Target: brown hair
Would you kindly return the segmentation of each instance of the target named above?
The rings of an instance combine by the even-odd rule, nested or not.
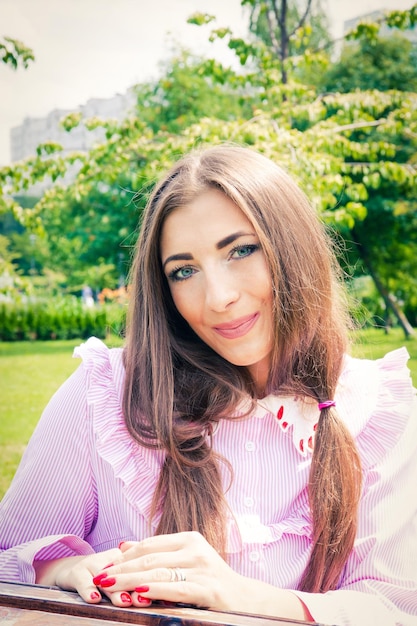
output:
[[[153,513],[161,512],[157,533],[198,530],[224,555],[226,506],[218,458],[212,449],[210,436],[214,424],[221,419],[232,419],[237,405],[244,396],[255,394],[247,368],[233,366],[213,351],[196,336],[175,309],[161,266],[160,253],[160,235],[163,221],[170,212],[191,202],[206,189],[219,189],[237,204],[254,226],[270,268],[274,293],[275,341],[267,393],[299,395],[321,401],[333,398],[347,346],[347,314],[337,278],[337,266],[326,231],[301,190],[287,174],[270,160],[248,148],[224,145],[193,152],[182,158],[156,187],[145,210],[132,271],[132,301],[129,313],[125,354],[126,378],[124,394],[124,410],[127,427],[134,438],[143,445],[163,449],[166,454],[154,500]],[[320,411],[310,474],[309,493],[313,522],[313,549],[299,588],[311,592],[323,592],[336,587],[356,534],[356,520],[361,478],[360,463],[353,439],[333,408]]]

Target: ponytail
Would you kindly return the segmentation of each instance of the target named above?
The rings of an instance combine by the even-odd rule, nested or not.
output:
[[[317,593],[337,588],[343,567],[352,549],[356,533],[357,523],[357,513],[361,489],[361,470],[360,459],[353,438],[343,423],[338,417],[334,408],[323,408],[321,412],[317,428],[309,481],[309,497],[313,526],[313,546],[309,561],[299,586],[299,590]]]

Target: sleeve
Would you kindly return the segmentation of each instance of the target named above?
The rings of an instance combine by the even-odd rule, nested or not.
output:
[[[346,564],[339,589],[323,594],[296,593],[307,606],[315,620],[325,623],[346,626],[417,626],[417,400],[406,365],[407,353],[400,350],[388,355],[378,362],[379,388],[377,403],[367,424],[357,438],[357,445],[363,462],[363,488],[358,519],[358,531],[353,551]]]
[[[14,478],[0,505],[0,580],[35,583],[34,560],[47,560],[69,556],[90,554],[94,551],[84,539],[94,523],[96,512],[95,489],[90,460],[91,440],[86,399],[86,371],[82,363],[74,374],[66,381],[49,402],[30,440]]]

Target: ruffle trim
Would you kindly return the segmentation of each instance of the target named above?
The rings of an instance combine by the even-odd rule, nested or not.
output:
[[[378,376],[377,381],[377,395],[375,405],[368,420],[360,427],[356,441],[359,452],[364,451],[361,456],[364,469],[368,469],[382,460],[389,451],[396,445],[404,431],[411,414],[417,390],[413,386],[410,371],[406,364],[409,358],[408,350],[404,347],[387,354],[382,358],[375,361]]]
[[[82,359],[84,367],[87,373],[87,403],[91,407],[97,454],[112,467],[115,477],[122,481],[126,499],[149,521],[154,487],[158,479],[161,461],[155,451],[146,448],[136,443],[131,437],[125,425],[121,404],[115,384],[115,373],[112,367],[112,351],[104,343],[95,337],[90,337],[86,343],[82,344],[74,350],[74,356]],[[121,359],[121,349],[117,349],[120,354],[117,358]],[[119,368],[124,368],[120,362]],[[156,517],[152,522],[157,523]],[[144,475],[148,480],[143,480]]]
[[[366,449],[364,464],[368,467],[377,461],[399,438],[410,415],[413,398],[415,394],[407,364],[409,357],[406,348],[401,348],[386,354],[383,358],[373,361],[353,358],[346,355],[345,365],[335,396],[337,411],[357,440],[358,447]],[[317,403],[313,400],[294,397],[271,396],[258,401],[255,414],[261,415],[267,413],[271,414],[282,431],[291,435],[294,445],[301,456],[305,457],[311,454],[314,448],[315,435],[319,413]]]

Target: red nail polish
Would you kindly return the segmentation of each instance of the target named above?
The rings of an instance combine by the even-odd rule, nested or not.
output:
[[[103,579],[107,578],[107,574],[105,573],[101,573],[93,578],[93,583],[98,586],[101,582]]]
[[[137,598],[138,602],[141,603],[150,603],[151,601],[150,599],[143,597],[139,595]]]
[[[124,544],[127,542],[123,541],[121,543],[120,541],[118,548],[121,549],[123,545]]]
[[[106,569],[111,567],[115,564],[113,563],[111,563],[107,565],[102,568],[102,569]]]
[[[122,602],[125,603],[129,603],[129,605],[132,601],[132,599],[130,595],[126,592],[122,592],[120,597]]]
[[[104,578],[99,585],[100,586],[104,588],[110,587],[114,585],[116,583],[116,579],[112,577],[107,578],[106,576],[105,580]]]
[[[149,590],[149,586],[143,585],[144,586],[139,586],[135,588],[135,590],[137,593],[141,593],[148,592]]]
[[[90,594],[90,598],[93,600],[97,600],[96,599],[100,598],[100,594],[97,592],[93,592]]]

